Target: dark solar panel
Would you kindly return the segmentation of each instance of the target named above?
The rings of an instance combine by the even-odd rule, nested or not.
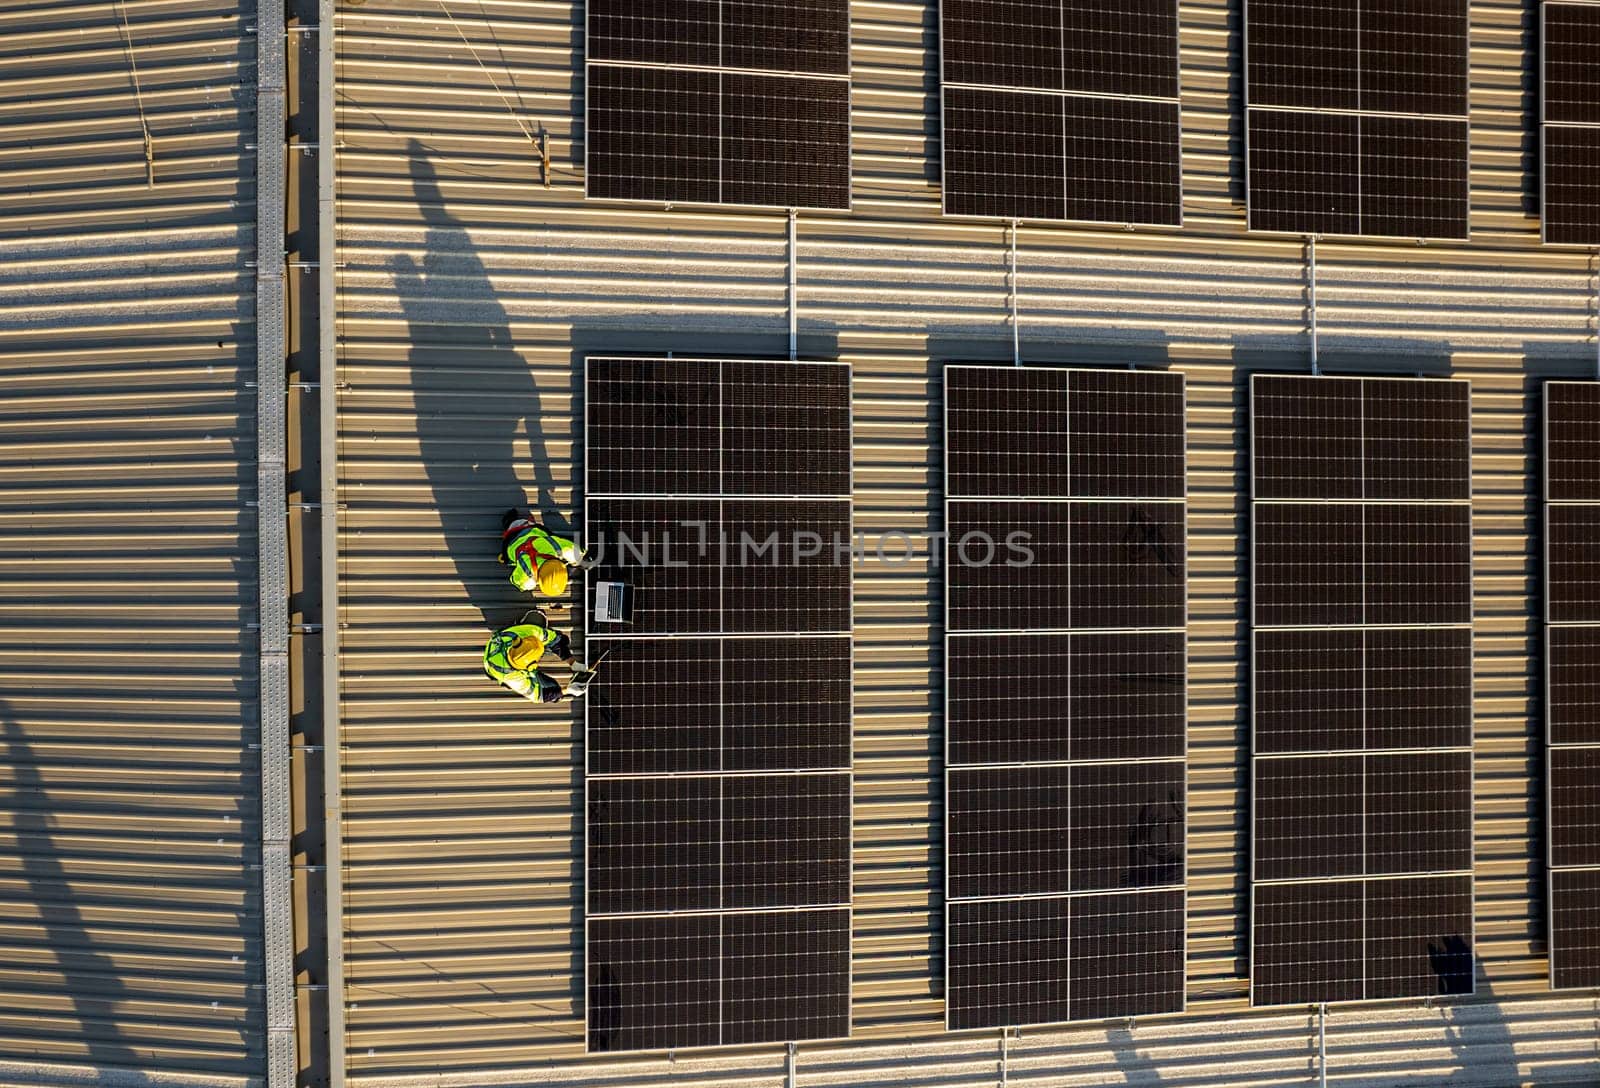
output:
[[[1247,179],[1251,230],[1316,234],[1359,235],[1362,231],[1360,188],[1360,125],[1357,115],[1280,110],[1249,109],[1246,117],[1248,150]]]
[[[1468,232],[1468,0],[1349,0],[1312,4],[1273,0],[1245,0],[1247,168],[1251,229],[1278,232],[1464,239]]]
[[[1557,989],[1600,987],[1600,869],[1577,870],[1553,870],[1550,874],[1550,984]]]
[[[723,914],[722,975],[723,1044],[730,1045],[792,1040],[837,1038],[850,1034],[850,915],[849,909]]]
[[[1186,591],[1183,382],[1173,374],[950,366],[946,371],[946,733],[947,1021],[953,1029],[1175,1011],[1183,1005]]]
[[[719,999],[721,919],[717,914],[589,919],[586,934],[586,963],[587,1049],[592,1052],[658,1049],[716,1045],[721,1042],[721,1011]]]
[[[590,778],[587,797],[587,908],[590,915],[683,910],[711,910],[720,907],[720,780],[716,778],[656,777],[633,779]]]
[[[722,908],[729,910],[828,905],[850,901],[850,779],[847,773],[834,774],[743,775],[722,777],[721,868]]]
[[[1370,1000],[1470,994],[1474,992],[1473,897],[1470,875],[1373,880],[1366,883],[1366,998]]]
[[[941,110],[945,212],[954,215],[1176,225],[1181,222],[1181,164],[1179,111],[1177,5],[1170,0],[1133,0],[1114,9],[1084,0],[942,0],[940,6],[943,103]]]
[[[1545,416],[1546,454],[1544,466],[1547,498],[1553,502],[1600,502],[1600,382],[1553,382],[1546,385]]]
[[[719,491],[722,422],[716,365],[703,362],[648,359],[598,359],[588,362],[585,393],[588,428],[585,465],[588,491],[595,494],[710,494]]]
[[[768,0],[722,0],[718,6],[721,16],[722,65],[729,68],[836,75],[849,75],[849,0],[785,0],[781,4]]]
[[[1379,236],[1462,239],[1468,236],[1469,179],[1469,124],[1465,119],[1363,115],[1360,120],[1360,152],[1361,234]]]
[[[1257,884],[1253,886],[1251,978],[1253,1003],[1259,1006],[1352,1001],[1363,999],[1365,986],[1364,883],[1361,879],[1294,884]]]
[[[1546,597],[1545,657],[1546,663],[1547,854],[1550,904],[1550,980],[1557,989],[1600,986],[1600,840],[1600,547],[1594,543],[1600,524],[1600,382],[1547,382],[1544,406]],[[1547,4],[1546,28],[1562,9],[1576,5]]]
[[[1465,382],[1257,375],[1252,384],[1254,584],[1253,924],[1252,1001],[1258,1005],[1471,992],[1472,747],[1472,562],[1470,391]]]
[[[1543,240],[1551,244],[1591,246],[1600,245],[1600,9],[1591,4],[1551,2],[1542,4],[1543,26],[1542,40]]]
[[[588,196],[613,199],[785,207],[848,208],[850,198],[849,16],[847,0],[808,0],[804,3],[636,4],[602,0],[588,7],[586,83],[586,175]]]
[[[789,1041],[849,1034],[853,668],[850,368],[836,364],[701,360],[594,359],[587,368],[586,435],[589,451],[585,541],[601,560],[587,578],[586,615],[592,616],[597,583],[619,580],[631,588],[631,621],[591,620],[584,658],[606,655],[606,665],[586,698],[586,900],[589,941],[588,1049],[612,1051]],[[696,996],[684,1009],[657,1008],[691,989]]]

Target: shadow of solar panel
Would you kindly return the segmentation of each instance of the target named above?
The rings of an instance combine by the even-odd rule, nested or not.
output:
[[[1140,99],[1065,96],[1061,100],[1064,134],[1062,165],[1065,190],[1063,217],[1072,220],[1178,226],[1182,221],[1182,185],[1180,115],[1178,102],[1152,102]]]
[[[1259,504],[1254,511],[1254,609],[1256,626],[1336,626],[1361,624],[1363,617],[1363,522],[1361,506],[1288,503]]]
[[[1250,230],[1312,234],[1358,235],[1362,230],[1360,122],[1355,115],[1252,109],[1247,110],[1249,222]]]
[[[1558,870],[1551,873],[1551,985],[1557,989],[1600,987],[1600,870]]]
[[[850,368],[838,366],[729,361],[721,364],[723,470],[721,488],[728,495],[848,495],[851,490],[851,411]]]
[[[723,909],[738,909],[817,906],[850,901],[850,779],[847,773],[820,775],[757,775],[731,776],[723,779],[722,858]]]
[[[944,371],[947,497],[987,496],[1064,497],[1073,494],[1069,471],[1074,452],[1071,441],[1073,422],[1068,400],[1072,371],[1050,368],[1013,368],[950,366]]]
[[[1370,749],[1431,748],[1447,747],[1470,748],[1472,744],[1472,632],[1468,629],[1377,629],[1364,631],[1366,650],[1366,747]]]
[[[1545,385],[1545,422],[1546,440],[1545,475],[1547,499],[1554,502],[1600,502],[1600,382],[1550,382]]]
[[[589,197],[609,199],[716,203],[721,195],[721,124],[719,118],[720,78],[715,72],[678,69],[628,68],[589,64],[586,79],[586,184]]]
[[[1577,128],[1546,125],[1543,134],[1543,190],[1542,215],[1544,239],[1551,244],[1592,246],[1600,245],[1600,127]]]
[[[947,772],[947,888],[950,899],[1059,893],[1072,890],[1072,845],[1078,832],[1072,822],[1069,767],[1057,765],[1031,765],[1001,768],[950,768]]]
[[[759,500],[726,500],[723,505],[723,528],[728,540],[721,606],[723,628],[730,633],[804,633],[845,632],[851,629],[853,555],[850,549],[850,500],[777,501]]]
[[[1364,742],[1364,720],[1366,685],[1362,631],[1358,629],[1337,630],[1258,630],[1255,634],[1254,667],[1254,750],[1258,755],[1362,749]]]
[[[1175,0],[1122,0],[1111,6],[1100,0],[1062,0],[1061,65],[1064,89],[1085,94],[1177,98],[1179,93],[1178,48],[1178,12]]]
[[[1311,884],[1259,885],[1254,886],[1251,972],[1253,1005],[1264,1006],[1360,1000],[1364,995],[1365,966],[1363,881],[1353,880]]]
[[[850,109],[848,81],[731,72],[722,74],[721,202],[728,204],[833,209],[850,208]]]
[[[721,1040],[721,1011],[718,1003],[720,930],[719,916],[693,916],[590,919],[586,928],[587,1046],[591,1052],[659,1049],[717,1045]]]
[[[1186,443],[1183,375],[1166,373],[1073,370],[1060,372],[1070,377],[1070,405],[1067,424],[1071,469],[1071,490],[1054,493],[1076,497],[1183,499],[1186,494]]]
[[[636,591],[631,633],[716,633],[720,628],[722,581],[719,505],[716,500],[590,499],[587,505],[586,541],[602,560],[589,581],[617,581],[632,585]],[[586,606],[592,611],[592,589]]]
[[[1470,870],[1472,866],[1472,772],[1470,752],[1425,752],[1366,756],[1366,870],[1369,875]]]
[[[720,7],[722,23],[722,65],[729,68],[820,74],[849,75],[849,0],[785,0],[784,4],[765,0],[722,0]]]
[[[1542,108],[1546,122],[1569,124],[1600,125],[1600,10],[1588,3],[1543,3],[1543,34],[1541,42],[1543,61]]]
[[[1072,503],[1070,512],[1069,625],[1074,628],[1153,627],[1180,628],[1186,623],[1185,512],[1182,503],[1106,503]]]
[[[1301,880],[1362,875],[1363,867],[1364,763],[1360,755],[1331,755],[1287,758],[1256,758],[1254,776],[1255,833],[1252,844],[1256,880]]]
[[[728,639],[723,641],[723,678],[724,731],[720,742],[724,769],[738,771],[792,769],[847,768],[851,761],[852,654],[849,636],[806,639]]]
[[[1321,0],[1317,3],[1306,3],[1302,0],[1246,0],[1244,7],[1248,63],[1246,75],[1251,105],[1269,105],[1314,110],[1333,109],[1350,110],[1358,107],[1357,89],[1359,82],[1357,0]]]
[[[1470,876],[1425,876],[1366,882],[1366,997],[1370,1000],[1470,994],[1474,991],[1472,884]]]
[[[1546,648],[1549,664],[1548,712],[1548,739],[1551,744],[1600,744],[1600,627],[1549,627],[1546,632]]]
[[[948,908],[947,1024],[953,1030],[1014,1026],[1065,1021],[1071,1017],[1069,972],[1072,950],[1069,939],[1071,898],[1043,898],[949,903]]]
[[[1061,90],[1063,75],[1063,13],[1061,0],[940,0],[941,48],[943,61],[942,82],[1053,90]]]
[[[587,59],[597,61],[713,66],[718,63],[720,33],[718,0],[586,0]]]
[[[731,1045],[844,1037],[850,1031],[850,911],[846,909],[723,915],[721,1002],[724,1044]]]
[[[1251,382],[1252,482],[1255,499],[1362,499],[1363,443],[1363,383],[1357,380],[1275,375],[1254,375]]]
[[[587,785],[587,908],[590,915],[655,911],[716,909],[720,904],[720,789],[718,778],[652,778],[632,779],[589,778]]]
[[[1075,1020],[1152,1015],[1183,1011],[1185,905],[1182,890],[1162,890],[1071,897],[1068,971],[1071,1018]]]
[[[1181,761],[1129,764],[1082,764],[1071,767],[1069,852],[1071,891],[1104,891],[1181,884],[1184,879],[1184,767]]]
[[[1468,505],[1424,505],[1376,504],[1365,507],[1365,621],[1370,624],[1469,624],[1472,618],[1472,511]]]
[[[1464,116],[1467,111],[1468,46],[1468,4],[1462,0],[1361,0],[1359,18],[1360,80],[1359,110],[1389,113],[1438,114]]]
[[[649,774],[717,771],[721,769],[723,683],[720,640],[656,639],[605,639],[591,636],[585,648],[590,661],[606,652],[606,683],[594,687],[587,697],[587,728],[585,753],[588,774]]]
[[[586,386],[587,441],[585,448],[587,486],[591,494],[705,494],[717,492],[722,424],[716,363],[647,359],[593,359],[587,363]]]
[[[1549,750],[1550,862],[1553,867],[1600,867],[1600,747],[1572,748],[1556,747]]]
[[[1471,498],[1470,433],[1470,387],[1463,381],[1371,380],[1362,382],[1364,468],[1367,500],[1463,500]]]
[[[1555,623],[1600,623],[1600,505],[1552,505],[1547,508],[1547,608],[1549,621]]]
[[[1360,121],[1361,143],[1361,232],[1365,235],[1460,239],[1468,237],[1469,169],[1468,159],[1469,129],[1467,120],[1363,115]]]
[[[944,211],[950,215],[1059,220],[1065,217],[1066,199],[1064,172],[1064,119],[1059,95],[969,88],[946,84],[943,89],[942,134]]]

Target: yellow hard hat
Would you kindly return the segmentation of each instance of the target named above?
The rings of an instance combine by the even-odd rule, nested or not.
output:
[[[562,562],[554,559],[547,559],[538,567],[537,576],[540,591],[547,596],[557,596],[567,589],[569,578],[567,568]]]

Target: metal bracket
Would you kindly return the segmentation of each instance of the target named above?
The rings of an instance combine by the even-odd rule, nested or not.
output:
[[[1020,310],[1017,265],[1018,237],[1020,225],[1018,220],[1012,219],[1010,227],[1009,272],[1008,278],[1010,322],[1012,335],[1013,365],[1022,366],[1022,358],[1020,348]]]
[[[788,343],[789,359],[793,361],[798,359],[798,289],[797,266],[798,262],[797,241],[797,209],[789,208],[788,215]]]
[[[1308,317],[1311,373],[1315,376],[1320,376],[1317,280],[1316,235],[1310,235],[1307,240]]]

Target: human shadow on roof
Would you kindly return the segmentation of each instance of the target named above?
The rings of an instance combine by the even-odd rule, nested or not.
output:
[[[491,628],[514,621],[530,603],[511,587],[496,559],[502,512],[511,507],[529,505],[552,529],[568,528],[570,520],[558,504],[551,449],[541,424],[540,391],[529,361],[515,343],[508,313],[464,223],[447,211],[436,168],[419,141],[408,142],[415,205],[427,226],[420,259],[404,252],[388,262],[406,325],[420,459],[432,491],[431,510],[394,511],[398,520],[415,520],[414,531],[425,531],[435,516],[464,597]]]

